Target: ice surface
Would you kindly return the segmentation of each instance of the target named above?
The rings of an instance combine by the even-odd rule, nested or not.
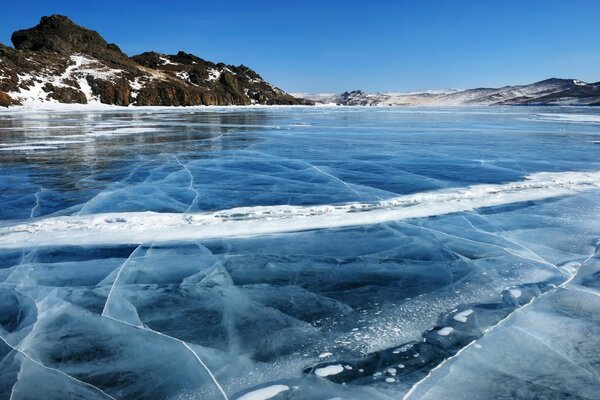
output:
[[[159,213],[146,212],[142,213],[94,214],[88,217],[58,217],[0,229],[0,247],[22,246],[27,243],[42,245],[55,244],[104,244],[141,243],[146,241],[163,242],[174,240],[197,239],[291,232],[312,229],[336,228],[442,215],[481,208],[567,195],[578,191],[600,189],[600,173],[563,172],[559,173],[543,173],[526,176],[526,181],[496,185],[476,185],[460,190],[449,190],[396,197],[373,203],[353,203],[304,207],[300,206],[248,207],[203,214]],[[193,207],[199,195],[198,191],[194,190],[195,196],[187,210]],[[81,211],[90,211],[89,203]],[[518,289],[512,294],[518,298]]]
[[[575,108],[437,109],[283,108],[105,109],[19,110],[0,113],[0,151],[0,175],[0,398],[181,399],[323,399],[572,398],[593,399],[599,389],[599,292],[600,186],[595,111]]]

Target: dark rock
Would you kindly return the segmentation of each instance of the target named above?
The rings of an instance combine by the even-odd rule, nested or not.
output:
[[[87,80],[92,90],[93,95],[98,96],[102,103],[123,106],[128,106],[131,102],[132,98],[131,93],[131,88],[128,81],[122,78],[115,81],[104,80],[88,75]]]
[[[131,57],[132,60],[141,65],[150,68],[156,69],[164,63],[160,60],[161,54],[154,52],[146,52],[141,54]]]
[[[15,32],[12,37],[15,48],[0,47],[0,90],[7,92],[16,92],[29,89],[32,85],[42,83],[42,87],[48,98],[67,103],[84,103],[88,101],[82,89],[83,82],[90,86],[92,94],[103,103],[126,106],[132,105],[180,106],[205,105],[293,104],[302,104],[299,100],[267,83],[254,71],[244,65],[236,66],[210,62],[182,50],[173,56],[152,52],[148,52],[128,58],[116,44],[108,44],[97,32],[81,27],[65,16],[53,15],[48,17],[43,17],[38,25],[32,28]]]
[[[246,97],[242,89],[238,80],[232,73],[228,72],[221,73],[220,81],[223,85],[226,93],[230,94],[233,102],[234,100],[234,104],[242,105],[246,105],[251,104],[250,99]]]
[[[0,107],[8,107],[12,105],[17,105],[20,103],[19,102],[11,98],[7,93],[0,91]]]
[[[53,15],[46,17],[42,17],[39,24],[31,29],[21,30],[14,32],[11,39],[15,48],[20,50],[41,51],[47,51],[66,54],[84,53],[102,59],[118,57],[126,57],[117,46],[108,44],[97,32],[84,28],[76,24],[67,17],[60,15]]]
[[[71,78],[67,78],[62,80],[62,83],[69,86],[77,89],[81,89],[79,82]]]
[[[198,105],[207,104],[203,102],[201,93],[197,91],[187,89],[180,85],[175,85],[159,81],[142,89],[137,96],[137,104],[142,106],[147,105],[175,106]]]
[[[74,104],[72,103],[83,104],[87,104],[87,99],[84,93],[77,89],[69,87],[54,87],[54,89],[49,93],[48,98],[56,100],[61,103]]]

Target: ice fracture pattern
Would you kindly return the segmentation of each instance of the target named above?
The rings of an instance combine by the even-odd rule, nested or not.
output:
[[[600,387],[600,113],[587,108],[344,108],[310,107],[234,108],[9,110],[0,114],[0,399],[428,399],[597,399]]]

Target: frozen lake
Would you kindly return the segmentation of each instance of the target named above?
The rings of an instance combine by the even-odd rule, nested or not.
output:
[[[600,388],[600,110],[592,108],[526,107],[486,108],[305,107],[233,108],[7,110],[0,114],[0,398],[173,399],[399,399],[597,398]]]

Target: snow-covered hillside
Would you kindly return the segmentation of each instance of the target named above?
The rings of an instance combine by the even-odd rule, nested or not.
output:
[[[500,88],[481,88],[462,90],[451,89],[447,90],[404,93],[387,92],[381,93],[367,93],[359,90],[337,94],[296,94],[296,96],[313,101],[317,104],[333,104],[351,106],[357,105],[368,106],[449,106],[474,105],[600,105],[600,82],[592,84],[574,79],[559,79],[554,78],[527,85],[508,86]]]
[[[97,33],[77,25],[64,16],[55,15],[43,18],[36,27],[15,32],[12,37],[14,48],[0,45],[0,105],[52,103],[77,103],[81,104],[98,103],[118,105],[148,105],[171,106],[200,105],[300,104],[300,101],[264,80],[254,71],[243,65],[237,66],[211,62],[181,51],[173,55],[148,52],[130,58],[114,44],[109,44]]]

